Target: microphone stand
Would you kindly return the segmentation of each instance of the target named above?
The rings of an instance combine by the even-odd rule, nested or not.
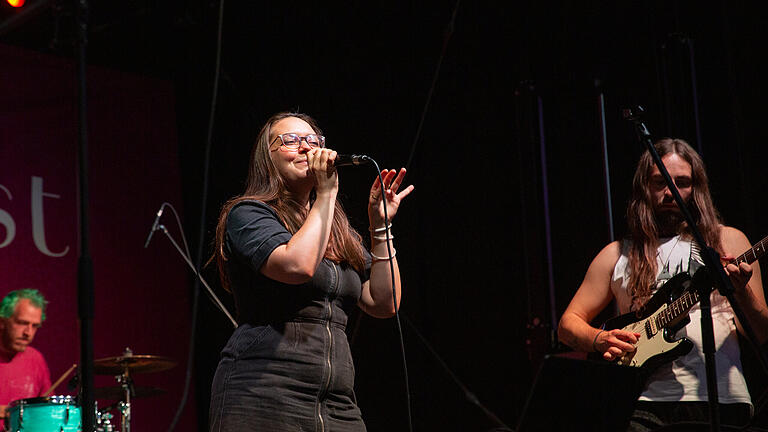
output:
[[[79,402],[83,409],[81,423],[83,432],[93,432],[95,424],[95,407],[93,357],[94,286],[93,264],[90,252],[89,205],[90,201],[89,186],[87,102],[87,66],[86,55],[89,8],[88,0],[73,0],[75,15],[77,77],[78,123],[78,149],[80,206],[80,253],[77,276],[78,313],[80,328],[81,385],[79,393]]]
[[[687,206],[662,161],[652,141],[650,133],[640,117],[645,110],[639,105],[633,113],[631,109],[623,109],[623,118],[634,123],[638,139],[644,143],[658,168],[684,217],[687,222],[695,241],[701,246],[702,250],[701,256],[706,267],[705,283],[699,284],[702,334],[702,347],[705,359],[706,374],[711,431],[720,431],[720,416],[718,398],[715,356],[715,344],[711,311],[711,306],[709,284],[714,283],[720,293],[728,299],[748,338],[752,341],[756,341],[752,328],[747,320],[733,295],[734,289],[732,284],[723,267],[720,263],[720,257],[716,250],[706,244]]]
[[[217,307],[225,314],[232,324],[235,329],[239,326],[236,321],[232,316],[210,287],[202,276],[197,270],[196,266],[192,262],[190,258],[184,253],[178,244],[169,233],[166,227],[159,223],[155,229],[163,232],[188,265],[194,272],[206,289]]]

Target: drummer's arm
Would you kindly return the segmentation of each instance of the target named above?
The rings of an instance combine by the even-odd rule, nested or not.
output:
[[[7,415],[7,406],[5,405],[0,405],[0,419],[5,419]]]

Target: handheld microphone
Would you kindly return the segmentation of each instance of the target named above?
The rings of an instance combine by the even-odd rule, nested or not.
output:
[[[334,162],[334,166],[337,167],[355,165],[361,165],[365,164],[370,163],[371,159],[365,155],[354,155],[342,154],[338,154]]]
[[[149,233],[144,245],[144,248],[147,248],[154,233],[154,232],[158,230],[159,222],[160,219],[163,213],[164,207],[162,204],[156,215],[156,217],[152,226],[150,233]]]

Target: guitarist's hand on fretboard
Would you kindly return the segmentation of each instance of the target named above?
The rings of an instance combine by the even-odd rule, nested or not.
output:
[[[740,261],[735,257],[726,254],[720,258],[724,265],[726,273],[729,277],[733,286],[734,290],[739,291],[744,288],[752,277],[753,270],[751,265],[744,261]]]
[[[620,329],[614,329],[612,330],[603,330],[597,334],[593,345],[596,351],[601,352],[604,359],[610,361],[623,357],[626,353],[635,351],[635,345],[640,338],[641,334]]]

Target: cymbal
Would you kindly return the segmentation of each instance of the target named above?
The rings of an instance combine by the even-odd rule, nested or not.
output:
[[[135,373],[147,373],[164,371],[172,368],[176,366],[177,362],[169,358],[152,355],[132,355],[102,358],[94,361],[94,373],[98,374],[113,375],[122,374],[126,372]]]
[[[121,386],[112,386],[108,387],[94,388],[94,397],[97,399],[104,399],[121,401],[125,399],[125,389]],[[167,393],[164,389],[153,387],[134,386],[134,391],[130,398],[139,398],[157,396]]]

